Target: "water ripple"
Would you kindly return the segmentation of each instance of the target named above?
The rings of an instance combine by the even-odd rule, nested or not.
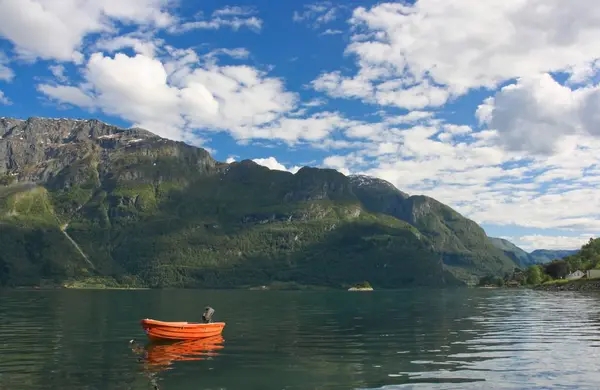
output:
[[[417,290],[397,292],[376,292],[372,294],[203,291],[90,292],[86,291],[3,291],[0,296],[0,389],[23,390],[44,389],[146,389],[157,383],[161,390],[260,388],[265,389],[508,389],[599,389],[600,379],[596,363],[600,353],[600,294],[557,294],[528,291],[478,290],[437,291]],[[218,347],[178,346],[153,349],[146,345],[134,354],[127,342],[133,337],[146,344],[138,324],[141,318],[197,320],[207,302],[217,309],[216,316],[227,321],[223,342]]]

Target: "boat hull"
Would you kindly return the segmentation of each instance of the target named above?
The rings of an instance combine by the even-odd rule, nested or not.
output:
[[[225,324],[224,322],[208,323],[170,322],[147,319],[142,319],[141,324],[148,338],[153,341],[168,340],[195,340],[213,337],[221,335]]]

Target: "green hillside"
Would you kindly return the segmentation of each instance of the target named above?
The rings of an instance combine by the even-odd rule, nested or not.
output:
[[[295,174],[267,169],[250,161],[228,164],[217,162],[204,150],[181,143],[164,140],[140,129],[123,130],[95,121],[57,120],[33,118],[26,121],[0,119],[0,249],[0,282],[10,285],[38,284],[42,280],[62,281],[97,276],[108,277],[121,284],[155,287],[246,287],[281,282],[319,286],[344,287],[367,280],[375,287],[390,288],[415,285],[440,286],[473,282],[483,275],[504,273],[514,267],[514,262],[493,246],[480,227],[448,207],[430,198],[406,195],[387,183],[373,178],[347,177],[334,170],[305,168]]]
[[[490,237],[492,244],[504,252],[506,256],[510,257],[516,264],[522,267],[527,267],[530,265],[535,264],[529,253],[520,248],[509,241],[501,238]]]

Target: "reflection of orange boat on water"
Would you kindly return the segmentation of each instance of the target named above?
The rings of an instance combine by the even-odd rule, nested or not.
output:
[[[147,364],[155,368],[159,368],[169,366],[175,361],[190,361],[205,360],[211,357],[218,356],[218,351],[224,348],[223,344],[224,338],[220,335],[196,340],[189,340],[166,344],[150,344],[145,347],[145,359]]]
[[[147,319],[142,319],[141,324],[147,336],[151,340],[195,340],[213,337],[221,335],[222,331],[225,326],[225,322],[205,323],[175,322],[170,322]]]

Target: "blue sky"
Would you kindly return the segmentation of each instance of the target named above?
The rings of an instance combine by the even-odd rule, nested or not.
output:
[[[445,3],[433,0],[388,3],[371,1],[329,2],[275,1],[197,2],[170,0],[63,0],[0,0],[0,116],[26,118],[31,116],[95,118],[124,127],[141,126],[165,137],[208,148],[218,161],[250,159],[274,169],[296,170],[303,165],[335,168],[347,174],[369,174],[389,181],[407,193],[430,195],[483,225],[489,235],[506,237],[524,248],[577,248],[600,230],[599,119],[600,4],[592,0],[572,0],[567,10],[559,0],[463,0]]]

